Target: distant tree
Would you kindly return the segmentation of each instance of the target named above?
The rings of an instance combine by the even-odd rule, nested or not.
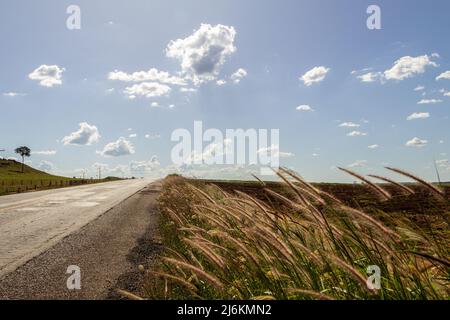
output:
[[[25,146],[22,146],[15,149],[15,153],[19,154],[22,158],[22,166],[21,171],[23,174],[24,170],[24,157],[30,157],[31,153],[31,149]]]

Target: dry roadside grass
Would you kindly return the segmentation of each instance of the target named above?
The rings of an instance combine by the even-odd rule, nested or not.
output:
[[[160,227],[166,249],[157,269],[141,270],[148,275],[145,287],[146,298],[157,299],[448,299],[450,291],[449,283],[450,275],[448,225],[448,210],[436,213],[434,219],[443,231],[437,234],[405,216],[391,215],[380,212],[368,214],[359,209],[349,207],[333,196],[308,183],[291,171],[282,168],[278,173],[287,191],[282,194],[260,184],[269,201],[262,201],[243,192],[226,192],[212,184],[192,183],[182,177],[167,177],[158,201],[162,214]],[[376,265],[381,271],[381,289],[369,289],[367,285],[367,267]],[[368,179],[348,170],[343,170],[364,182],[382,200],[389,199],[392,195],[379,185],[371,183]],[[418,183],[429,190],[434,202],[444,201],[445,196],[440,189],[417,178]],[[414,198],[414,192],[397,186],[403,192],[410,192],[410,196]]]

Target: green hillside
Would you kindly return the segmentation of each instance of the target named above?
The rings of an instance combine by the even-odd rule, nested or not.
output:
[[[12,193],[23,192],[46,189],[63,187],[87,184],[109,181],[114,180],[118,180],[119,178],[110,177],[103,179],[86,179],[72,178],[53,175],[47,173],[33,168],[24,164],[24,173],[21,172],[22,164],[16,161],[0,159],[0,195]]]

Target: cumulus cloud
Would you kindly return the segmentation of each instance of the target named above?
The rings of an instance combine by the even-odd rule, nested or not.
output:
[[[227,83],[226,80],[220,79],[216,81],[216,83],[218,86],[222,86],[226,84]]]
[[[127,82],[145,82],[143,81],[152,82],[157,82],[174,85],[185,85],[186,81],[182,78],[175,76],[170,75],[168,72],[162,71],[155,68],[152,68],[147,71],[139,71],[131,73],[132,74],[121,71],[115,70],[108,74],[108,80],[115,80]]]
[[[353,131],[349,133],[348,132],[347,136],[352,136],[350,137],[359,136],[366,136],[367,134],[368,133],[357,131]]]
[[[146,161],[131,161],[129,165],[130,171],[131,173],[140,174],[145,174],[154,171],[160,167],[160,163],[157,157],[158,156],[153,156],[150,160]]]
[[[307,72],[299,78],[302,82],[303,81],[306,86],[311,86],[312,84],[320,82],[324,80],[326,76],[330,69],[323,66],[318,66],[320,67],[315,67]]]
[[[450,80],[450,70],[446,71],[442,73],[438,76],[437,75],[436,80],[438,80],[445,79]]]
[[[339,127],[350,127],[348,128],[360,127],[360,124],[358,124],[351,122],[344,122],[340,124],[339,123]]]
[[[375,149],[379,148],[379,145],[377,144],[371,144],[373,145],[369,145],[368,148],[371,149]]]
[[[95,125],[90,125],[86,122],[81,122],[83,123],[79,123],[79,129],[76,131],[63,138],[62,141],[64,145],[90,145],[99,141],[100,135],[98,130]]]
[[[56,150],[44,150],[42,151],[32,151],[32,154],[35,155],[55,155],[57,153]]]
[[[193,80],[196,84],[206,81],[215,80],[219,73],[222,66],[230,55],[236,51],[234,43],[236,32],[234,27],[219,24],[215,26],[208,24],[201,24],[200,28],[191,35],[183,39],[174,40],[169,43],[166,49],[166,53],[167,57],[174,58],[180,62],[182,71],[187,77]]]
[[[407,117],[407,120],[411,120],[422,119],[429,118],[430,116],[431,115],[427,112],[415,112],[413,113]]]
[[[245,69],[241,68],[240,68],[230,76],[230,78],[233,82],[237,84],[238,83],[244,78],[247,76],[247,71]]]
[[[129,141],[124,138],[125,137],[120,137],[117,141],[108,143],[103,149],[102,151],[97,151],[97,153],[102,155],[103,156],[110,156],[115,157],[134,154],[135,150],[133,144]]]
[[[370,82],[374,82],[380,80],[382,80],[383,76],[384,75],[380,72],[369,72],[358,76],[356,77],[362,81],[360,82],[365,82],[369,83]]]
[[[419,101],[418,104],[435,104],[440,103],[443,101],[439,99],[423,99]]]
[[[51,171],[55,168],[54,167],[53,163],[50,162],[45,160],[42,160],[39,164],[38,168],[43,171],[47,171],[45,172]]]
[[[296,110],[306,112],[313,111],[314,109],[308,105],[298,105],[300,106],[296,107]]]
[[[437,64],[429,59],[436,56],[421,55],[423,56],[416,56],[418,57],[405,56],[395,61],[393,66],[389,69],[384,72],[384,77],[388,80],[403,80],[414,76],[415,75],[425,73],[426,67],[430,66],[437,67]]]
[[[348,167],[352,168],[357,167],[362,167],[366,165],[367,161],[368,160],[356,160],[356,161],[348,165]]]
[[[163,96],[168,94],[171,92],[171,88],[169,86],[155,82],[145,82],[133,85],[125,88],[124,92],[130,99],[134,99],[138,96],[143,96],[148,98],[157,97]]]
[[[30,79],[38,81],[41,86],[50,87],[62,84],[62,75],[66,68],[61,68],[56,65],[41,65],[33,71],[28,75]]]
[[[414,138],[408,141],[407,141],[405,145],[408,147],[423,147],[427,145],[428,141],[426,140],[421,139],[417,137],[414,137]]]
[[[131,134],[130,133],[129,138],[136,138],[137,136],[137,134],[135,133]]]

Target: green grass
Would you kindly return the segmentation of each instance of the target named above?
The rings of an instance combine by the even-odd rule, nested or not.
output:
[[[27,165],[24,165],[24,171],[21,172],[22,164],[13,160],[0,160],[0,195],[46,189],[65,187],[79,185],[110,181],[120,179],[113,177],[108,177],[104,179],[84,179],[74,178],[52,175],[42,171],[33,168]]]
[[[390,200],[376,201],[366,207],[346,204],[335,196],[303,181],[297,176],[281,171],[280,176],[284,183],[257,186],[258,192],[250,192],[249,183],[220,184],[208,183],[176,177],[166,178],[159,200],[161,213],[160,230],[166,250],[157,267],[146,270],[145,298],[162,299],[416,299],[446,299],[450,297],[449,227],[448,194],[430,191],[430,187],[414,185],[414,193],[406,196],[399,190],[390,190]],[[420,206],[405,213],[380,211],[379,206],[388,206],[389,201],[399,202],[399,197],[405,197],[402,202],[429,201],[435,203],[435,210],[420,221],[413,218]],[[367,267],[377,265],[381,272],[381,289],[373,290],[366,287]],[[367,187],[354,192],[352,185],[339,185],[341,196],[347,191],[361,199],[370,199],[375,191]]]

